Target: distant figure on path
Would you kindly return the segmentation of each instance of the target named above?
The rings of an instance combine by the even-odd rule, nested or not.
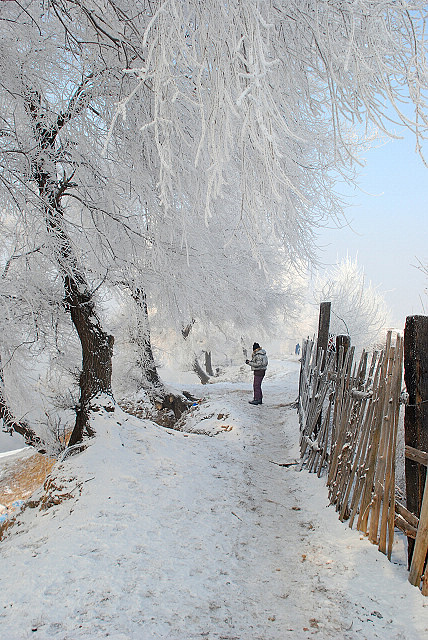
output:
[[[295,355],[300,355],[300,345],[301,344],[297,343],[295,349]]]
[[[253,385],[254,399],[248,403],[255,405],[261,405],[263,396],[261,387],[268,363],[268,359],[265,350],[261,348],[259,344],[256,341],[253,345],[252,360],[245,360],[246,364],[250,365],[252,370],[254,373],[254,380]]]

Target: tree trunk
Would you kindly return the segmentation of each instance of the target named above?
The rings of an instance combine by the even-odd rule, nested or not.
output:
[[[212,368],[212,366],[211,351],[206,351],[204,352],[205,358],[205,369],[208,375],[212,377],[214,376],[214,372]]]
[[[182,329],[182,335],[185,340],[186,340],[189,335],[192,328],[195,322],[195,319],[192,319],[190,323],[184,327]]]
[[[61,201],[67,190],[71,179],[64,174],[61,180],[57,178],[56,165],[59,161],[56,146],[58,136],[65,124],[85,106],[87,81],[83,81],[70,101],[68,109],[52,119],[43,107],[41,94],[29,88],[26,98],[26,107],[32,123],[36,146],[31,163],[32,178],[36,183],[43,204],[47,231],[52,240],[53,252],[64,286],[64,302],[80,340],[82,351],[82,368],[80,376],[80,398],[76,413],[76,423],[68,444],[70,446],[81,441],[85,435],[92,436],[93,432],[89,424],[90,402],[98,393],[112,394],[111,386],[113,337],[104,332],[97,316],[93,297],[73,250],[72,244],[65,228],[63,211]]]
[[[243,339],[241,336],[241,342],[242,350],[244,358],[244,362],[247,358],[248,360],[248,352]]]
[[[102,328],[95,310],[95,306],[90,293],[86,288],[82,292],[74,279],[67,275],[64,282],[66,308],[70,311],[71,318],[79,337],[82,350],[82,368],[79,381],[80,385],[80,397],[76,415],[76,423],[68,444],[71,446],[82,440],[85,435],[93,436],[94,432],[89,425],[89,402],[98,394],[102,392],[112,396],[111,385],[113,345],[114,338],[106,333]]]
[[[137,362],[142,372],[144,380],[142,387],[155,401],[155,405],[160,410],[171,410],[174,414],[176,421],[188,408],[188,402],[184,397],[175,394],[167,393],[158,373],[154,359],[150,336],[150,328],[149,323],[147,301],[145,293],[141,288],[131,288],[132,296],[138,308],[139,312],[137,320],[137,330],[134,339],[139,353]]]
[[[195,357],[193,364],[193,370],[198,376],[202,384],[207,384],[209,381],[209,377],[203,370],[198,361],[197,357]]]
[[[209,377],[202,368],[195,353],[192,367],[193,371],[197,374],[202,384],[207,384],[209,381]],[[193,326],[195,322],[195,319],[192,319],[190,323],[185,327],[183,327],[182,331],[182,335],[185,341],[187,339]]]
[[[132,289],[132,296],[138,308],[139,312],[137,320],[137,333],[135,340],[139,352],[138,357],[138,364],[148,385],[152,387],[162,388],[163,385],[159,377],[154,359],[151,343],[147,304],[145,292],[141,288]]]

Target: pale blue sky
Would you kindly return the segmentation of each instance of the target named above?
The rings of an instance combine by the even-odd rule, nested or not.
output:
[[[353,191],[353,205],[344,211],[351,226],[340,229],[326,229],[321,232],[320,243],[325,247],[320,256],[324,264],[330,265],[348,254],[353,258],[357,253],[359,266],[363,268],[368,279],[382,292],[391,311],[393,325],[403,329],[406,316],[416,314],[428,315],[428,278],[415,267],[418,259],[428,265],[428,169],[414,151],[415,143],[410,134],[405,134],[405,140],[392,140],[382,147],[369,150],[365,155],[366,167],[361,169],[359,182],[362,190]]]

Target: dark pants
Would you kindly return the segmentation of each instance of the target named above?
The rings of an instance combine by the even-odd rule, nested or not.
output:
[[[254,373],[253,392],[254,390],[254,400],[257,401],[261,402],[263,397],[262,391],[261,387],[263,379],[265,375],[265,370],[255,370]]]

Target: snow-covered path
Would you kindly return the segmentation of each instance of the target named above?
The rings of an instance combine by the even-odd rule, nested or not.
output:
[[[16,533],[1,543],[0,614],[0,637],[6,640],[45,639],[74,640],[108,638],[115,640],[305,640],[311,638],[357,640],[426,638],[428,631],[428,602],[408,582],[405,567],[390,563],[369,542],[340,522],[328,503],[324,482],[295,466],[278,466],[296,459],[298,436],[296,410],[289,406],[296,396],[298,364],[294,362],[273,362],[264,384],[265,402],[261,407],[248,406],[250,379],[220,382],[203,388],[206,400],[186,423],[189,428],[207,435],[169,431],[122,413],[100,410],[96,425],[98,436],[83,454],[65,461],[55,476],[55,495],[63,495],[62,502],[46,510],[25,509]]]

